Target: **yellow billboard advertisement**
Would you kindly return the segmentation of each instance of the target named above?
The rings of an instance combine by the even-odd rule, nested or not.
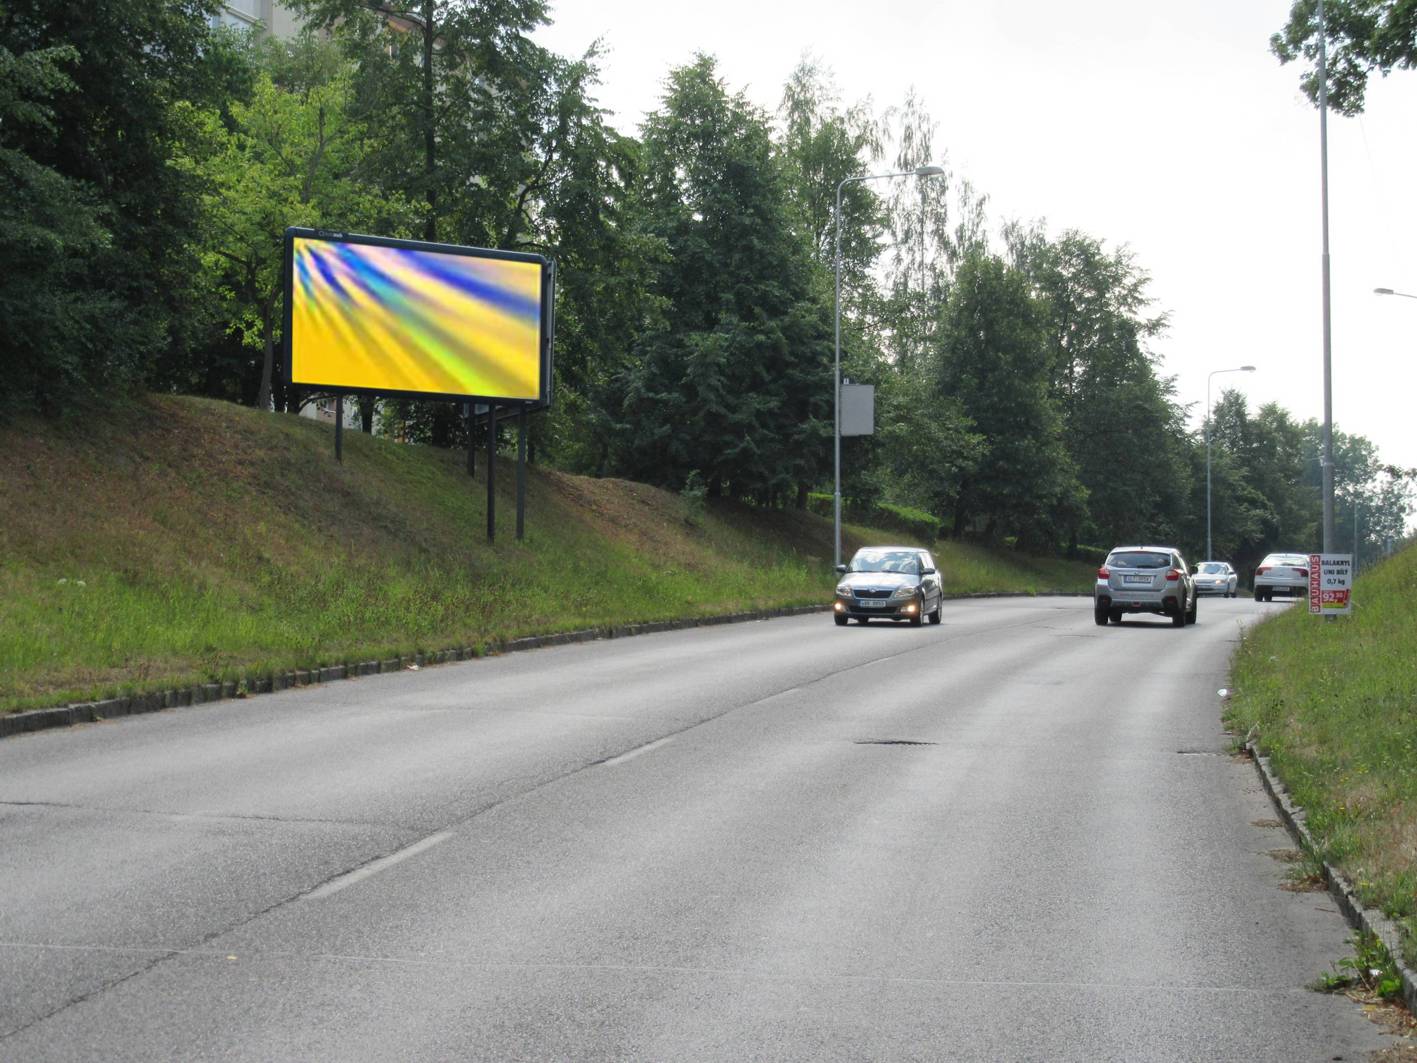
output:
[[[547,398],[544,301],[546,261],[537,256],[292,229],[286,233],[288,380],[294,385],[340,391],[534,401]]]

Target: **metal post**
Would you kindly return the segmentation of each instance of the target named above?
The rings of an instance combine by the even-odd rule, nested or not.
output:
[[[478,479],[478,434],[472,429],[479,426],[472,414],[472,403],[462,403],[462,413],[468,423],[468,475],[473,479]]]
[[[495,542],[495,494],[494,490],[495,472],[496,428],[496,405],[489,402],[487,414],[488,422],[487,442],[487,538],[489,543]]]
[[[1328,202],[1326,30],[1323,0],[1318,0],[1317,9],[1319,44],[1319,75],[1321,166],[1322,234],[1323,378],[1324,407],[1322,471],[1323,510],[1323,553],[1332,553],[1335,547],[1331,340],[1330,267]]]
[[[841,372],[840,339],[841,263],[840,240],[840,220],[842,189],[851,178],[841,180],[837,187],[834,220],[834,263],[835,281],[834,320],[835,324],[834,365],[834,489],[833,499],[834,519],[834,567],[841,565],[841,417],[840,410]]]
[[[342,463],[342,445],[343,427],[344,397],[342,393],[336,393],[335,427],[335,451],[337,462]]]
[[[517,475],[516,528],[516,537],[519,542],[524,539],[528,424],[527,409],[524,405],[518,413],[518,452]]]
[[[1354,504],[1354,537],[1353,566],[1352,570],[1355,577],[1358,571],[1359,563],[1360,525],[1361,502],[1355,493]]]
[[[1212,538],[1212,488],[1211,465],[1211,427],[1210,422],[1212,373],[1207,379],[1207,391],[1205,425],[1206,467],[1206,548],[1204,560],[1214,560]]]

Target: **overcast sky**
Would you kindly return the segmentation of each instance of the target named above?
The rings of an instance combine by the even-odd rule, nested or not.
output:
[[[1214,377],[1213,397],[1227,386],[1243,390],[1253,407],[1276,400],[1299,418],[1323,418],[1319,117],[1298,90],[1299,64],[1281,67],[1266,42],[1286,21],[1290,0],[1193,0],[1185,5],[1131,0],[1078,0],[805,2],[798,0],[720,0],[710,5],[666,5],[660,0],[560,0],[539,40],[562,54],[580,54],[598,37],[607,46],[599,98],[622,130],[635,131],[644,113],[658,106],[665,74],[700,50],[715,56],[728,87],[775,112],[787,75],[807,52],[831,69],[845,103],[870,96],[878,113],[916,88],[934,118],[944,163],[988,196],[992,228],[1007,219],[1045,219],[1052,233],[1076,227],[1112,246],[1127,245],[1151,278],[1155,308],[1170,314],[1170,330],[1153,345],[1199,425],[1210,371],[1254,363],[1258,372]],[[1329,157],[1334,421],[1339,429],[1368,436],[1386,461],[1417,467],[1417,300],[1374,295],[1378,285],[1417,294],[1417,194],[1417,72],[1370,81],[1367,111],[1360,119],[1329,116]]]

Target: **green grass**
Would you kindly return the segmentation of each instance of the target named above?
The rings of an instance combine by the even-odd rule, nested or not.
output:
[[[808,513],[759,510],[729,502],[712,503],[700,514],[681,496],[638,484],[530,469],[525,541],[514,541],[513,465],[498,461],[498,542],[486,543],[485,479],[467,480],[464,455],[346,432],[343,465],[333,461],[332,428],[307,420],[190,398],[152,397],[53,423],[22,419],[0,430],[0,712],[302,668],[491,643],[526,635],[829,601],[831,585],[831,521]],[[948,591],[1087,589],[1088,566],[992,555],[966,545],[937,546]],[[902,539],[901,534],[850,526],[846,545]]]
[[[1408,548],[1358,578],[1353,616],[1325,620],[1308,615],[1302,603],[1252,630],[1237,656],[1227,722],[1240,734],[1256,729],[1260,745],[1298,804],[1304,806],[1319,855],[1351,879],[1363,904],[1382,910],[1402,927],[1404,957],[1417,962],[1417,549]]]

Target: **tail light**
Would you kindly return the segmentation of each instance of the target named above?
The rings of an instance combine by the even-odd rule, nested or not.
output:
[[[1097,575],[1099,579],[1110,579],[1110,570],[1104,565],[1097,570]]]
[[[1299,575],[1304,578],[1308,578],[1310,572],[1306,569],[1297,569]]]
[[[1181,578],[1181,571],[1173,568],[1167,572],[1166,579],[1168,582],[1177,581]]]
[[[1258,575],[1262,575],[1266,573],[1270,570],[1270,566],[1261,566],[1257,568],[1256,573]]]

